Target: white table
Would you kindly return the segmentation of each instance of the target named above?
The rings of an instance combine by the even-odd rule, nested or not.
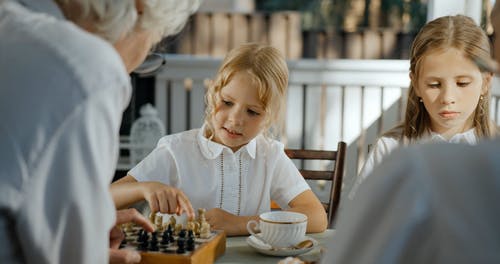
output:
[[[286,257],[277,257],[264,255],[259,253],[249,246],[246,242],[247,235],[240,237],[231,237],[227,238],[226,245],[226,250],[224,255],[217,259],[215,263],[219,264],[240,263],[250,263],[254,264],[269,263],[276,264],[277,262]],[[334,230],[327,230],[323,233],[311,234],[306,235],[318,240],[320,246],[300,256],[302,258],[306,260],[310,260],[317,259],[320,253],[320,249],[325,247],[329,238],[334,234]]]

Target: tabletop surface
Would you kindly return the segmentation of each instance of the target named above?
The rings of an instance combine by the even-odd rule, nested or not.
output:
[[[287,257],[280,257],[264,255],[256,251],[246,243],[247,236],[242,236],[240,237],[227,237],[226,250],[224,255],[217,259],[215,263],[219,264],[226,263],[224,264],[235,263],[254,263],[252,264],[271,263],[276,264],[280,260]],[[320,255],[320,249],[324,247],[329,239],[333,234],[335,230],[326,230],[324,233],[308,234],[306,235],[315,239],[319,242],[319,246],[304,254],[299,256],[302,259],[309,261],[318,259]]]

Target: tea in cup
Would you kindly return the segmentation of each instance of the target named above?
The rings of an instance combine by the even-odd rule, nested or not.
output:
[[[261,241],[275,248],[285,248],[294,246],[305,239],[307,223],[307,216],[301,213],[285,211],[273,211],[271,212],[267,212],[259,215],[259,221],[251,220],[247,223],[247,228],[248,232]],[[260,230],[260,234],[257,234],[256,228]]]

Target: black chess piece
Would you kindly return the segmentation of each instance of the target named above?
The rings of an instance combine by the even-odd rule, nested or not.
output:
[[[121,249],[125,247],[127,243],[125,239],[123,239],[120,244],[119,247]]]
[[[182,238],[186,238],[187,232],[186,234],[186,229],[181,229],[179,232],[178,236]]]
[[[148,241],[146,240],[144,241],[142,241],[138,246],[138,250],[142,251],[146,251],[148,247]]]
[[[189,251],[194,251],[195,247],[195,243],[194,236],[188,236],[188,238],[186,242],[186,250]]]
[[[145,230],[142,234],[141,240],[139,241],[143,242],[147,242],[149,237],[149,236],[148,234]]]
[[[149,243],[149,248],[147,248],[151,251],[157,251],[159,250],[158,245],[158,241],[153,239],[151,239],[151,241]]]
[[[162,239],[161,244],[166,245],[170,243],[170,238],[171,234],[170,234],[166,231],[164,231],[162,235]]]
[[[171,228],[170,229],[170,225],[168,230],[167,228],[167,232],[169,237],[169,242],[172,243],[175,241],[173,234],[173,232]]]
[[[138,241],[139,243],[143,241],[143,231],[142,229],[138,231],[137,243]]]
[[[177,241],[177,245],[178,247],[176,251],[176,253],[181,254],[185,253],[186,249],[185,248],[185,237],[178,237]]]

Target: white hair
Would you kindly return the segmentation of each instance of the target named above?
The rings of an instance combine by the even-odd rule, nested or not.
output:
[[[156,41],[164,37],[178,33],[182,28],[190,15],[198,8],[201,0],[137,0],[139,5],[143,5],[143,13],[139,16],[137,15],[136,4],[136,0],[55,0],[59,5],[67,17],[74,22],[91,22],[90,26],[96,31],[96,34],[113,43],[124,35],[133,31],[136,27],[144,30],[151,31]],[[68,10],[73,10],[70,15]]]

